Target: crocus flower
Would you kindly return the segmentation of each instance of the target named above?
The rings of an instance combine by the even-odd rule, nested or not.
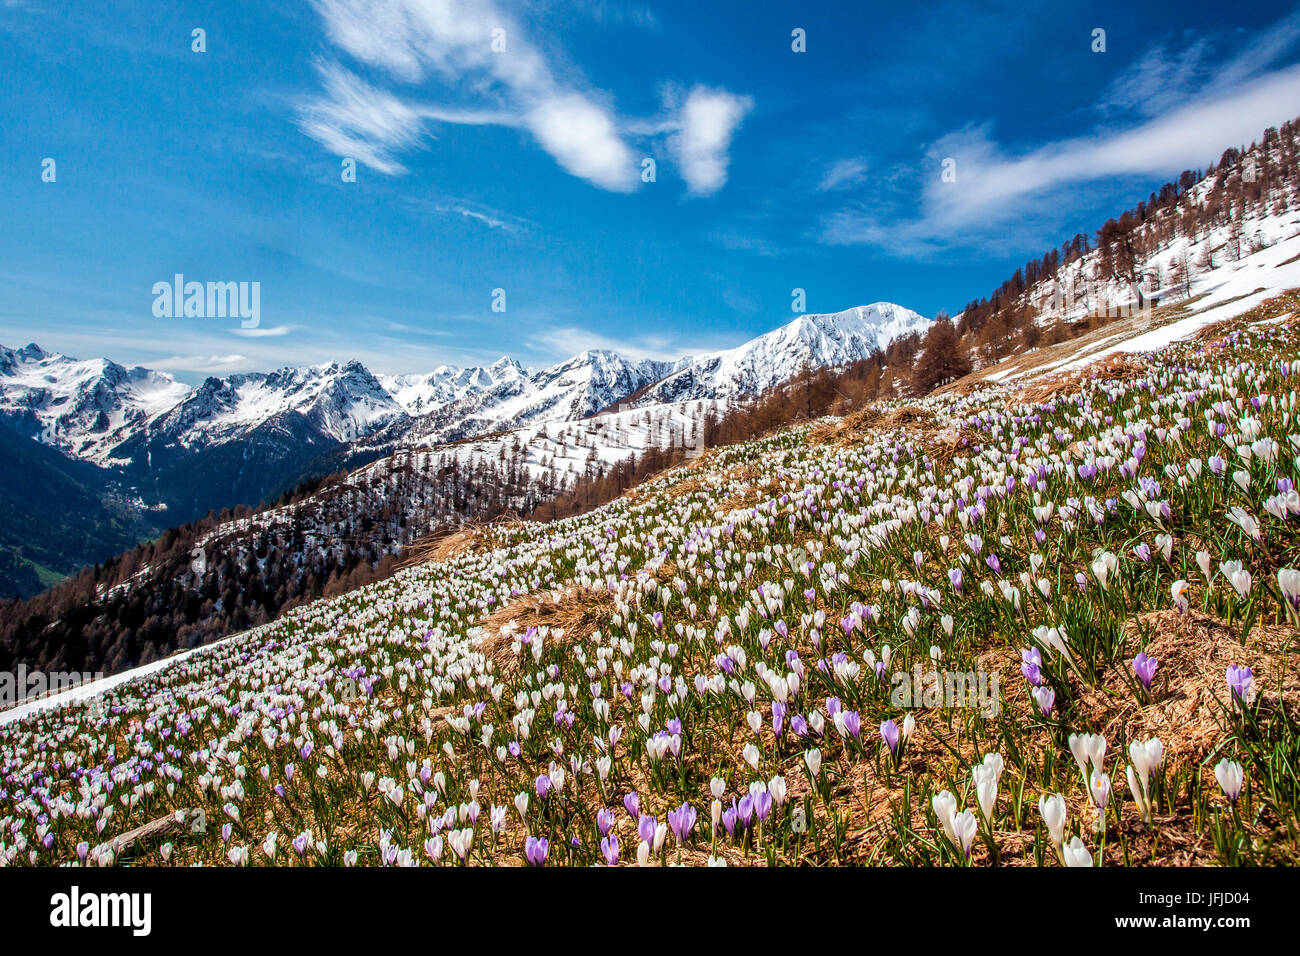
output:
[[[1183,579],[1179,579],[1171,584],[1171,598],[1174,605],[1180,614],[1187,610],[1189,603],[1188,598],[1189,586],[1187,581]]]
[[[603,837],[608,835],[615,821],[615,816],[613,812],[607,808],[602,807],[597,813],[597,823],[599,832]]]
[[[1244,769],[1240,763],[1224,758],[1215,767],[1215,776],[1225,796],[1233,805],[1238,801],[1244,780]]]
[[[1145,688],[1149,690],[1158,665],[1158,659],[1149,656],[1144,652],[1139,652],[1132,661],[1133,670]]]
[[[1054,794],[1050,796],[1042,795],[1039,800],[1039,810],[1054,846],[1058,853],[1058,857],[1062,853],[1067,813],[1066,803],[1062,795]]]
[[[1235,703],[1244,706],[1248,700],[1253,684],[1253,674],[1252,667],[1233,665],[1227,668],[1226,675],[1227,683]]]
[[[814,780],[818,777],[822,760],[822,754],[819,748],[813,748],[805,752],[804,758],[805,762],[811,776]]]
[[[545,865],[549,851],[549,844],[547,838],[529,836],[525,843],[525,856],[530,865],[540,867]]]
[[[1093,860],[1090,852],[1079,837],[1075,836],[1063,848],[1063,856],[1067,867],[1093,867]]]
[[[1041,672],[1042,660],[1041,653],[1038,648],[1032,647],[1021,651],[1022,661],[1021,668],[1022,674],[1030,685],[1039,685],[1043,683]]]
[[[1044,718],[1050,718],[1054,707],[1055,695],[1054,689],[1048,686],[1036,686],[1031,688],[1031,693]]]
[[[978,823],[976,817],[968,810],[964,810],[956,815],[953,822],[953,827],[964,855],[969,858],[973,843],[978,830]]]
[[[945,834],[954,845],[959,845],[960,841],[955,826],[955,819],[958,804],[954,795],[949,790],[944,790],[932,797],[932,807],[936,816],[939,820]]]
[[[686,841],[690,836],[697,818],[697,810],[688,803],[684,802],[678,809],[669,811],[668,818],[670,827],[676,841],[680,844]]]
[[[610,834],[600,840],[600,850],[608,866],[616,866],[619,858],[619,843],[616,835]]]
[[[899,728],[893,719],[887,719],[880,724],[880,733],[883,740],[893,755],[897,755],[900,736]]]

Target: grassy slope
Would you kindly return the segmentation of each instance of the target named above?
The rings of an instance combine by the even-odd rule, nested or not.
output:
[[[1300,565],[1300,533],[1277,482],[1298,478],[1294,363],[1300,329],[1264,320],[1228,336],[1221,330],[1103,374],[938,396],[715,451],[581,518],[496,529],[488,544],[329,602],[320,602],[109,694],[116,712],[73,708],[0,729],[8,792],[42,786],[23,774],[40,741],[63,740],[52,792],[114,811],[100,834],[89,818],[56,818],[47,863],[179,808],[202,806],[212,824],[206,835],[138,849],[143,863],[266,862],[269,832],[281,862],[451,862],[460,846],[473,862],[520,862],[528,836],[549,838],[549,864],[597,862],[605,807],[627,863],[637,857],[638,833],[622,799],[632,791],[659,825],[685,803],[698,812],[690,838],[650,857],[688,862],[964,864],[966,856],[946,837],[933,800],[943,790],[980,820],[974,776],[1003,765],[969,862],[1050,863],[1058,856],[1035,807],[1040,796],[1060,792],[1068,809],[1067,833],[1105,864],[1297,861],[1296,805],[1300,798],[1295,632],[1276,572]],[[998,676],[997,708],[921,706],[897,758],[882,744],[881,722],[905,718],[890,677],[930,665],[935,652],[944,670]],[[1069,735],[1102,733],[1111,790],[1100,830],[1093,796],[1073,760]],[[1162,740],[1163,766],[1151,776],[1149,821],[1142,820],[1125,779],[1132,743]],[[713,780],[728,812],[776,800],[762,824],[710,827]],[[117,790],[71,785],[68,764],[102,768],[115,745]],[[1037,648],[1053,703],[1045,716],[1020,671],[1023,652]],[[1222,797],[1213,768],[1224,758],[1241,762],[1246,784],[1235,808]],[[1230,663],[1254,667],[1248,707],[1232,703],[1223,675]],[[1140,648],[1160,660],[1151,691],[1140,690],[1129,662]],[[176,695],[145,728],[136,722],[158,694]],[[0,799],[0,824],[32,811]],[[1260,321],[1291,310],[1292,298],[1250,316]],[[310,830],[301,854],[288,841]]]

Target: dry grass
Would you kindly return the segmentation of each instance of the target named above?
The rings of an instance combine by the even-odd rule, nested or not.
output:
[[[1098,687],[1081,695],[1078,702],[1083,718],[1110,740],[1161,738],[1167,757],[1198,764],[1209,758],[1226,732],[1223,705],[1227,703],[1226,669],[1233,664],[1251,664],[1256,686],[1266,688],[1269,705],[1275,704],[1280,689],[1280,702],[1289,707],[1300,705],[1300,680],[1296,668],[1295,630],[1281,625],[1256,625],[1243,647],[1237,630],[1215,618],[1191,609],[1181,614],[1170,608],[1141,615],[1126,626],[1131,635],[1146,638],[1145,652],[1159,661],[1150,703],[1139,704],[1118,670],[1112,670]]]
[[[607,592],[576,588],[569,590],[522,596],[504,605],[485,619],[479,649],[495,663],[499,673],[508,674],[518,668],[518,659],[511,647],[514,640],[531,628],[548,628],[545,643],[549,646],[565,646],[585,640],[598,630],[607,626],[613,611],[613,597]]]
[[[457,530],[435,532],[417,540],[409,546],[399,566],[403,569],[425,564],[448,561],[468,551],[482,549],[485,545],[482,528],[475,526],[467,526]]]
[[[1126,382],[1139,378],[1148,373],[1150,366],[1129,353],[1115,353],[1080,369],[1058,374],[1050,374],[1025,385],[1019,394],[1020,400],[1030,404],[1042,404],[1058,396],[1077,392],[1087,380],[1117,381]]]

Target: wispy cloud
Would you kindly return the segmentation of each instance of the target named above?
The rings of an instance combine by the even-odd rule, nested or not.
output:
[[[272,326],[252,328],[229,328],[230,333],[245,338],[276,338],[286,336],[297,327],[288,325]]]
[[[1300,23],[1293,14],[1280,25],[1268,40],[1252,44],[1203,82],[1202,92],[1160,101],[1161,111],[1124,130],[1107,130],[1046,144],[1014,154],[993,139],[991,124],[970,125],[933,141],[921,161],[920,215],[912,218],[890,216],[889,211],[859,204],[837,210],[824,218],[820,237],[831,244],[868,244],[886,247],[903,256],[925,256],[941,249],[986,238],[991,230],[1018,222],[1041,206],[1043,199],[1076,184],[1126,175],[1170,176],[1185,168],[1201,166],[1216,158],[1225,147],[1253,141],[1266,127],[1294,117],[1300,98],[1300,65],[1259,74],[1264,56],[1276,57],[1290,45],[1284,38]],[[1129,74],[1123,95],[1113,87],[1108,103],[1145,103],[1142,97],[1170,79],[1167,52],[1162,47],[1144,57]],[[941,174],[945,160],[952,160],[956,181],[945,181]]]
[[[528,343],[529,348],[542,355],[558,359],[566,358],[587,350],[610,350],[633,359],[653,359],[663,361],[675,361],[688,354],[681,345],[663,336],[648,336],[624,339],[605,336],[581,328],[567,326],[546,328],[535,334]]]
[[[426,123],[500,123],[523,126],[563,168],[608,190],[630,191],[637,183],[632,153],[622,138],[609,108],[559,75],[521,29],[491,3],[460,0],[314,0],[331,42],[360,62],[385,73],[395,82],[411,84],[437,78],[451,96],[470,98],[475,106],[444,109],[406,100],[369,85],[337,65],[322,68],[326,95],[302,103],[299,120],[302,130],[339,155],[351,155],[380,172],[392,174],[404,171],[393,155],[422,141]]]
[[[254,364],[248,357],[238,354],[226,355],[175,355],[157,360],[153,365],[157,369],[170,372],[193,372],[209,374],[229,374],[233,372],[250,370]]]
[[[867,171],[867,163],[859,157],[846,157],[836,161],[828,167],[817,187],[819,192],[827,192],[852,187],[865,180]]]
[[[339,156],[351,157],[386,176],[407,172],[399,156],[423,145],[438,125],[489,124],[521,128],[567,172],[605,190],[630,193],[640,185],[636,138],[647,133],[646,124],[619,116],[607,94],[589,89],[572,71],[559,69],[528,30],[485,0],[311,0],[324,21],[327,37],[338,49],[375,74],[373,81],[332,59],[318,63],[323,90],[299,102],[296,121],[303,132]],[[656,124],[655,133],[669,135],[668,146],[691,193],[708,196],[726,184],[731,137],[752,105],[750,98],[697,86],[668,120]],[[612,7],[591,12],[600,19],[616,18],[650,28],[658,23],[647,9]],[[428,83],[436,83],[452,105],[428,103]],[[395,88],[377,85],[380,77]]]

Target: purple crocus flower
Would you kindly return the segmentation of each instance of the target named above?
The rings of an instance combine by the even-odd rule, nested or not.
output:
[[[749,822],[753,815],[753,799],[749,794],[745,794],[741,799],[737,807],[737,811],[741,824],[746,827],[749,827]],[[735,804],[734,797],[733,804]]]
[[[952,568],[948,573],[952,587],[959,595],[962,591],[962,586],[963,576],[961,568]]]
[[[597,814],[597,821],[598,829],[602,837],[608,835],[615,821],[615,816],[613,812],[607,808],[601,808]]]
[[[1253,684],[1253,673],[1252,668],[1234,665],[1227,668],[1226,674],[1227,682],[1235,702],[1244,706]]]
[[[543,798],[550,792],[553,787],[553,783],[548,775],[542,774],[537,777],[535,784],[535,788],[538,798]]]
[[[546,838],[529,836],[525,843],[525,856],[530,865],[537,867],[545,866],[549,851],[549,844]]]
[[[685,842],[689,837],[697,820],[697,811],[688,803],[684,802],[678,809],[669,811],[668,818],[670,829],[678,843]]]
[[[1001,574],[1001,569],[1000,560],[995,553],[990,553],[986,559],[986,563],[995,574]]]
[[[1038,705],[1042,716],[1046,719],[1050,718],[1054,707],[1055,697],[1055,692],[1053,688],[1045,686],[1037,686],[1032,689],[1032,695],[1035,701]]]
[[[880,733],[882,738],[892,754],[896,755],[900,737],[900,732],[898,727],[893,719],[884,720],[880,725]]]
[[[764,790],[754,796],[754,809],[757,820],[761,823],[767,819],[771,812],[773,801],[771,794]]]
[[[657,827],[657,821],[655,817],[648,815],[641,815],[638,822],[638,834],[641,840],[649,844],[653,844],[655,834]]]
[[[733,806],[723,811],[721,821],[730,839],[735,837],[735,830],[738,814],[735,808],[733,799]]]
[[[843,717],[844,726],[849,735],[855,738],[859,737],[861,732],[861,723],[859,714],[855,711],[845,711]]]
[[[1158,659],[1149,656],[1144,652],[1139,652],[1131,662],[1134,670],[1145,689],[1149,690],[1158,665]]]
[[[625,795],[623,802],[625,808],[630,817],[637,818],[639,814],[639,797],[638,793],[634,791]]]
[[[1023,675],[1029,684],[1037,686],[1043,683],[1041,672],[1042,658],[1038,648],[1029,648],[1021,651],[1022,661],[1021,670]]]
[[[600,840],[600,850],[608,866],[616,866],[619,858],[619,843],[616,835],[610,834]]]

